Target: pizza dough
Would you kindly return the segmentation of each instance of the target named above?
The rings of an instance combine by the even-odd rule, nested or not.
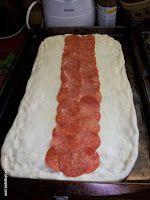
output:
[[[44,161],[46,152],[49,146],[49,143],[52,136],[52,132],[56,124],[55,120],[58,103],[56,99],[61,84],[60,77],[60,70],[62,54],[63,54],[64,40],[65,36],[56,36],[47,38],[40,45],[37,57],[34,64],[31,76],[28,82],[25,94],[22,100],[15,120],[8,134],[7,135],[1,151],[1,163],[2,167],[10,176],[19,177],[36,178],[62,180],[91,181],[102,182],[106,181],[109,182],[122,180],[128,175],[133,167],[138,155],[138,146],[139,134],[137,126],[137,122],[133,99],[132,91],[126,73],[124,59],[120,43],[106,35],[94,34],[96,42],[95,49],[98,71],[101,78],[101,92],[102,96],[101,109],[100,132],[101,144],[97,151],[100,155],[101,159],[101,165],[94,172],[74,178],[70,178],[64,175],[60,172],[55,172],[46,166]]]

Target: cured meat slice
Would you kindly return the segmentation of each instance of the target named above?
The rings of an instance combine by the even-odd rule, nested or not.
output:
[[[53,137],[58,136],[66,135],[69,136],[73,136],[77,134],[76,128],[77,130],[78,126],[74,124],[73,124],[73,126],[64,127],[60,125],[57,125],[53,131]]]
[[[84,71],[88,70],[92,70],[93,69],[93,65],[96,65],[96,60],[93,55],[92,57],[91,55],[90,59],[85,58],[87,59],[82,59],[82,62],[80,62],[80,71],[83,71],[86,70]]]
[[[80,99],[81,98],[85,96],[91,96],[96,98],[98,103],[99,102],[101,101],[100,91],[99,93],[100,87],[100,85],[99,81],[90,79],[81,79],[80,95]]]
[[[64,54],[62,61],[62,67],[60,67],[64,70],[72,69],[75,68],[79,70],[80,69],[81,61],[80,62],[78,53],[72,52],[74,53],[66,54],[68,55]]]
[[[88,70],[90,71],[86,71],[82,72],[81,77],[81,79],[94,80],[96,80],[97,82],[98,78],[98,74],[97,70],[91,71],[93,70]]]
[[[82,36],[78,36],[70,35],[65,38],[65,44],[64,51],[62,59],[61,74],[61,79],[62,83],[59,92],[57,96],[57,100],[59,103],[57,110],[56,120],[57,124],[53,131],[53,136],[50,145],[51,146],[46,156],[45,160],[48,166],[57,171],[61,171],[67,176],[75,177],[83,174],[92,172],[99,166],[100,162],[99,156],[96,151],[100,144],[100,138],[98,134],[100,130],[99,119],[100,121],[100,103],[101,99],[100,90],[100,85],[98,72],[96,66],[95,51],[94,53],[95,44],[95,40],[92,35]]]
[[[73,90],[77,90],[79,93],[80,83],[80,79],[79,78],[75,79],[70,79],[64,76],[62,79],[63,79],[63,82],[60,88],[60,89],[59,93],[64,92],[61,90],[67,90],[65,91],[72,92]]]
[[[94,108],[98,110],[100,106],[99,103],[95,97],[87,95],[88,96],[83,96],[85,97],[81,98],[79,103],[81,103],[79,104],[83,106],[86,105],[90,107]]]
[[[74,140],[75,142],[76,143],[77,143],[81,150],[82,148],[85,152],[88,149],[92,151],[93,152],[95,152],[98,147],[99,147],[100,143],[100,139],[97,133],[92,132],[88,132],[84,131],[86,132],[80,132],[76,135]]]
[[[92,89],[93,88],[97,89],[97,93],[100,88],[100,83],[96,80],[86,79],[82,79],[81,82],[81,88],[85,88],[88,89],[86,88]],[[98,101],[99,103],[99,100]]]
[[[62,155],[60,158],[60,170],[67,176],[74,177],[79,176],[85,173],[85,169],[87,168],[87,163],[86,165],[85,158],[86,154],[84,152],[80,151],[71,151],[67,153]]]
[[[72,129],[76,128],[77,122],[76,115],[78,114],[79,110],[79,104],[75,101],[64,101],[62,102],[58,105],[56,119],[57,124],[61,126],[60,128],[62,133],[63,131],[63,134],[65,130],[66,134],[71,134],[75,131]]]
[[[93,171],[98,167],[100,162],[98,154],[96,153],[89,155],[86,153],[82,151],[72,151],[67,154],[63,154],[60,158],[60,170],[67,176],[74,177],[82,175],[84,173],[89,173]]]
[[[81,117],[78,124],[78,130],[81,131],[86,132],[90,132],[97,133],[98,134],[100,130],[99,120],[95,119],[94,120],[94,115],[92,119],[92,117]]]
[[[63,134],[57,135],[55,134],[52,139],[51,142],[51,146],[55,149],[57,153],[59,152],[60,154],[66,152],[66,153],[70,151],[77,150],[81,150],[85,152],[90,152],[94,153],[100,144],[100,139],[97,133],[91,132],[80,132],[75,135],[69,135]]]
[[[84,52],[88,52],[88,50],[90,54],[94,54],[93,48],[95,45],[95,41],[94,36],[90,35],[89,35],[82,37],[82,42],[80,39],[80,49],[82,56]],[[85,50],[87,51],[84,51]]]
[[[91,154],[88,158],[87,156],[87,164],[88,162],[86,169],[85,168],[85,173],[90,173],[98,168],[100,164],[100,160],[99,156],[97,152],[93,153],[95,154]]]
[[[79,123],[70,123],[69,125],[69,122],[66,126],[66,124],[61,125],[63,124],[58,124],[54,130],[53,131],[53,136],[58,135],[63,135],[61,134],[68,135],[73,135],[77,134],[78,124]]]
[[[71,80],[76,80],[74,81],[79,82],[80,78],[79,80],[79,76],[78,73],[79,75],[79,70],[76,68],[71,67],[73,68],[71,69],[63,70],[62,78],[60,79],[68,81]]]
[[[74,115],[78,113],[79,111],[79,103],[76,101],[64,101],[60,103],[59,104],[57,110],[57,111],[60,115],[61,113],[66,114],[66,113],[70,115]]]
[[[80,112],[79,110],[79,115],[83,117],[88,117],[92,119],[100,120],[100,114],[99,112],[100,106],[97,100],[97,97],[93,96],[85,96],[81,99],[80,100],[79,104]]]
[[[67,126],[68,124],[68,127],[73,126],[76,121],[76,118],[72,115],[67,114],[69,113],[63,114],[65,113],[60,113],[56,116],[56,120],[57,124],[58,124],[62,127],[60,128]],[[68,129],[69,131],[69,128]]]
[[[77,52],[77,51],[79,48],[80,37],[77,35],[70,35],[66,37],[65,40],[64,55],[68,54],[69,53],[70,54],[72,52]]]
[[[58,102],[61,102],[69,100],[73,101],[77,100],[76,101],[78,100],[79,92],[79,88],[78,87],[74,87],[71,91],[69,88],[61,88],[58,94],[57,98]]]
[[[55,152],[59,152],[59,154],[66,153],[69,151],[73,151],[72,150],[78,149],[79,146],[78,146],[74,140],[75,136],[67,135],[63,135],[64,134],[60,135],[56,135],[52,138],[51,142],[51,146],[57,151]]]
[[[56,171],[60,171],[59,166],[59,154],[57,153],[56,152],[54,148],[53,147],[49,148],[49,149],[46,154],[45,159],[45,161],[49,167],[50,165],[52,169]]]

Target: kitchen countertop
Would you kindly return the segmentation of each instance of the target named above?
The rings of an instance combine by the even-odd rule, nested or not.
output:
[[[0,73],[0,90],[5,80],[7,77],[7,76],[12,69],[11,67],[12,67],[13,62],[15,59],[12,60],[12,62],[8,60],[11,54],[12,56],[13,54],[14,58],[15,58],[19,52],[19,50],[21,46],[27,37],[27,33],[26,31],[22,31],[21,33],[11,38],[4,39],[0,39],[0,66],[1,64]],[[5,64],[4,69],[2,69],[2,64]]]

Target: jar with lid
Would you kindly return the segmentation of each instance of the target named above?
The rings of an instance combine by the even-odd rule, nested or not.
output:
[[[114,27],[116,23],[117,6],[117,0],[97,0],[97,21],[99,26],[106,27]]]

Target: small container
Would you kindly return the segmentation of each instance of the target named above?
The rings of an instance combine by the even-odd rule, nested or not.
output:
[[[97,21],[99,26],[106,27],[114,27],[116,23],[117,6],[117,0],[97,0]]]
[[[126,13],[129,18],[131,23],[134,25],[135,25],[142,22],[147,21],[149,22],[150,20],[150,0],[133,0],[135,1],[131,0],[126,1],[124,0],[120,0],[120,2],[121,6],[125,9]]]

